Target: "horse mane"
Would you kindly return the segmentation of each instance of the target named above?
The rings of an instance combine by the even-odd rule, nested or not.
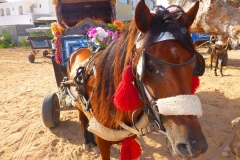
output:
[[[127,28],[122,32],[118,40],[110,44],[104,51],[97,53],[98,54],[92,58],[95,63],[97,73],[94,82],[94,87],[96,88],[94,94],[96,104],[92,104],[93,112],[98,121],[102,124],[107,127],[114,128],[120,128],[118,124],[114,120],[114,118],[120,121],[122,121],[131,126],[131,118],[132,112],[128,112],[122,111],[116,108],[113,103],[113,96],[117,87],[121,80],[121,75],[124,68],[128,63],[134,47],[136,38],[139,32],[135,24],[134,20],[128,24]],[[181,8],[177,6],[171,6],[176,7],[176,11],[170,12],[165,8],[158,6],[155,9],[155,13],[152,13],[152,20],[150,29],[146,33],[142,34],[140,38],[143,42],[142,46],[139,50],[146,48],[152,44],[158,38],[160,33],[166,31],[170,32],[180,43],[192,53],[196,52],[192,43],[190,34],[183,23],[184,22],[178,19],[182,16],[185,16],[185,12]],[[137,52],[138,55],[141,52]]]

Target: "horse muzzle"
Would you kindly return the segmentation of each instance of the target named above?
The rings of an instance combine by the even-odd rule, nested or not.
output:
[[[195,158],[206,151],[208,147],[205,136],[202,132],[201,127],[197,119],[202,116],[202,110],[201,103],[199,99],[196,95],[179,95],[172,97],[164,98],[156,100],[156,104],[159,112],[162,116],[163,121],[163,125],[165,128],[167,137],[170,143],[169,142],[171,152],[176,158],[185,159],[190,159]]]
[[[201,133],[200,135],[198,132],[198,136],[194,135],[193,136],[189,134],[187,138],[183,138],[184,134],[180,133],[173,138],[177,138],[176,142],[171,142],[169,137],[169,139],[168,139],[170,143],[169,142],[169,147],[172,154],[174,156],[177,158],[184,159],[192,159],[197,157],[201,154],[205,153],[207,151],[208,147],[205,136]]]

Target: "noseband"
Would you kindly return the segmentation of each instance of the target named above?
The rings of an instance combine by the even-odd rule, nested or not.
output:
[[[139,92],[139,94],[144,103],[144,107],[143,110],[147,113],[150,123],[156,123],[159,129],[158,132],[166,134],[165,133],[166,131],[162,123],[161,118],[162,112],[161,114],[162,109],[161,108],[163,107],[160,107],[158,101],[162,101],[162,99],[160,99],[156,101],[151,94],[147,88],[146,85],[143,80],[144,74],[144,69],[146,57],[150,59],[159,64],[171,67],[176,68],[182,67],[190,64],[196,60],[196,56],[194,53],[190,60],[180,64],[175,64],[164,61],[155,57],[144,50],[143,50],[138,61],[136,71],[137,72],[133,71],[133,73],[137,73],[137,75],[134,80]],[[181,95],[179,96],[184,96],[183,101],[185,102],[177,101],[181,104],[171,104],[178,107],[185,103],[188,103],[193,100],[196,102],[197,106],[194,111],[189,114],[192,115],[196,115],[201,116],[202,112],[201,108],[201,104],[197,96],[191,95]],[[154,43],[163,41],[168,40],[175,40],[175,36],[174,38],[171,33],[167,32],[162,32],[155,42]],[[185,115],[189,115],[186,111],[192,107],[192,104],[191,106],[186,108],[180,115],[185,114]],[[136,48],[139,48],[140,43],[142,43],[136,40]],[[175,97],[169,97],[168,99],[172,98],[171,101],[177,98]],[[177,115],[172,113],[168,115]],[[186,99],[185,96],[189,96]],[[140,37],[139,35],[137,39]]]

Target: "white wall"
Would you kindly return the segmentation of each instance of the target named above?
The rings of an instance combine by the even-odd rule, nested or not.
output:
[[[134,14],[136,7],[137,4],[139,0],[132,0],[132,18],[134,18]]]
[[[157,0],[157,5],[161,5],[165,7],[165,8],[169,6],[168,0]]]
[[[49,14],[49,12],[54,12],[54,8],[52,4],[51,5],[51,0],[34,0],[37,7],[35,8],[34,9],[34,13],[41,14]]]
[[[55,11],[55,7],[52,3],[52,0],[48,0],[49,12],[50,15],[52,16],[56,16]]]
[[[4,3],[0,3],[0,12],[2,8],[4,11],[4,16],[1,16],[1,13],[0,16],[0,25],[6,25],[25,24],[34,24],[34,19],[33,18],[35,14],[39,15],[43,14],[44,16],[48,15],[55,16],[54,10],[54,6],[51,4],[51,0],[22,0],[20,1],[8,2]],[[22,6],[23,14],[24,15],[19,15],[19,7]],[[10,10],[10,15],[6,15],[6,9],[9,8]]]
[[[30,2],[8,2],[6,3],[1,3],[0,6],[0,10],[3,9],[4,11],[4,16],[0,16],[0,25],[4,25],[21,24],[33,24],[32,14],[31,16],[30,11],[29,5],[30,7]],[[7,8],[10,9],[10,15],[8,15],[6,14],[6,10]],[[22,11],[18,9],[20,9],[20,5],[22,7]]]
[[[33,20],[32,15],[28,14],[29,15],[23,15],[19,16],[15,15],[11,16],[0,17],[0,26],[7,25],[22,24],[33,24]]]

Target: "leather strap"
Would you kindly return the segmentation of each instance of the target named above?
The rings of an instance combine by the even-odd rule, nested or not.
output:
[[[196,57],[196,56],[194,53],[191,59],[183,63],[179,64],[175,64],[163,61],[162,60],[157,58],[150,54],[145,51],[142,51],[147,55],[145,56],[149,58],[157,63],[167,66],[176,68],[185,66],[189,64],[190,64],[195,61]]]

